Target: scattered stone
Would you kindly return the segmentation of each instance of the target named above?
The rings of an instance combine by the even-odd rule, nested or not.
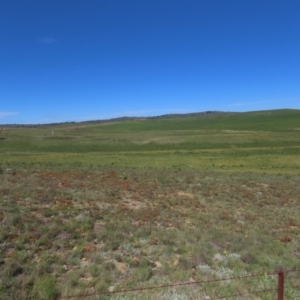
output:
[[[70,238],[70,234],[66,233],[68,232],[63,231],[59,233],[56,237],[56,239],[61,240],[69,240]]]
[[[68,265],[63,265],[63,268],[67,271],[70,269],[66,266]]]
[[[92,252],[96,250],[96,246],[93,244],[90,244],[86,245],[83,249],[84,252]]]
[[[5,257],[8,258],[9,258],[13,257],[16,253],[16,249],[14,248],[11,248],[7,249],[7,251]]]
[[[82,281],[89,282],[94,278],[88,274],[83,274],[85,275],[81,278],[79,279]]]
[[[84,268],[88,266],[89,264],[89,260],[88,262],[87,258],[83,257],[81,260],[81,267]]]
[[[140,263],[140,259],[138,257],[134,257],[133,259],[137,265],[138,264]]]
[[[127,268],[126,264],[119,262],[115,262],[115,265],[119,272],[123,274],[127,271]]]
[[[288,243],[292,241],[292,237],[288,236],[282,236],[281,238],[280,236],[280,240],[279,238],[280,242],[284,243]]]
[[[115,290],[115,286],[111,286],[108,288],[108,292],[113,292]]]
[[[36,253],[34,256],[33,262],[38,263],[40,262],[40,259],[38,255]]]
[[[157,262],[156,260],[155,265],[157,268],[161,268],[162,266],[162,265],[158,260]]]
[[[94,224],[94,228],[93,230],[95,234],[97,234],[103,231],[104,227],[104,226],[103,222],[98,222]]]
[[[156,267],[156,263],[153,261],[149,259],[148,262],[151,267]]]

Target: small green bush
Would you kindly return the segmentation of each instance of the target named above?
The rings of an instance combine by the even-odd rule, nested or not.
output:
[[[52,300],[56,298],[60,295],[58,290],[56,278],[52,276],[48,275],[43,276],[36,279],[34,284],[34,288],[33,288],[35,296],[41,299],[46,300]]]

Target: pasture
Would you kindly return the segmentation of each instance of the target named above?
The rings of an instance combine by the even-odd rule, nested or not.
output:
[[[23,127],[0,126],[0,299],[54,299],[61,296],[113,291],[124,289],[228,277],[300,267],[300,110],[279,110],[233,114],[211,114],[203,116],[130,120],[108,124],[93,122]],[[223,295],[230,290],[244,292],[254,287],[276,288],[276,279],[262,277],[242,282],[213,285],[205,289],[198,285],[183,288],[110,296],[94,296],[86,299],[196,299]],[[271,293],[263,295],[254,295],[244,299],[270,299],[275,296]],[[288,278],[287,286],[299,282],[299,273]],[[299,295],[299,291],[287,288],[288,297]]]

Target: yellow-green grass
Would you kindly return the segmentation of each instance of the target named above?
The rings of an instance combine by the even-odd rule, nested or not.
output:
[[[248,171],[260,171],[266,169],[270,171],[297,172],[299,167],[300,141],[300,112],[296,110],[281,110],[275,111],[245,113],[241,114],[217,115],[170,119],[129,121],[103,125],[98,123],[57,126],[44,126],[33,128],[4,128],[0,133],[0,163],[46,164],[60,165],[85,164],[107,166],[113,163],[115,167],[129,166],[142,168],[149,167],[169,168],[173,166],[184,168],[191,168],[218,170],[222,169]]]
[[[93,168],[102,167],[118,167],[122,168],[127,167],[145,169],[166,169],[189,169],[230,171],[250,172],[265,172],[278,174],[282,173],[299,174],[300,170],[300,146],[287,147],[278,147],[271,149],[267,147],[255,148],[199,150],[156,151],[105,153],[101,152],[80,153],[10,153],[1,155],[1,160],[4,164],[9,165],[33,166],[36,165],[43,166],[78,167],[89,167]]]

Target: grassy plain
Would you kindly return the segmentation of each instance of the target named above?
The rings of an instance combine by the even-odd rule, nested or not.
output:
[[[0,138],[0,299],[54,299],[60,296],[92,293],[165,284],[221,278],[300,267],[300,110],[280,110],[226,115],[211,115],[185,118],[147,119],[108,124],[87,123],[27,128],[1,128]],[[276,293],[276,277],[261,276],[256,278],[206,286],[194,285],[182,288],[108,296],[94,296],[86,299],[195,299],[247,292],[254,289],[274,288],[273,292],[249,295],[242,299],[272,299]],[[299,280],[299,273],[291,274],[287,277],[287,297],[298,295],[296,290],[288,287]]]

